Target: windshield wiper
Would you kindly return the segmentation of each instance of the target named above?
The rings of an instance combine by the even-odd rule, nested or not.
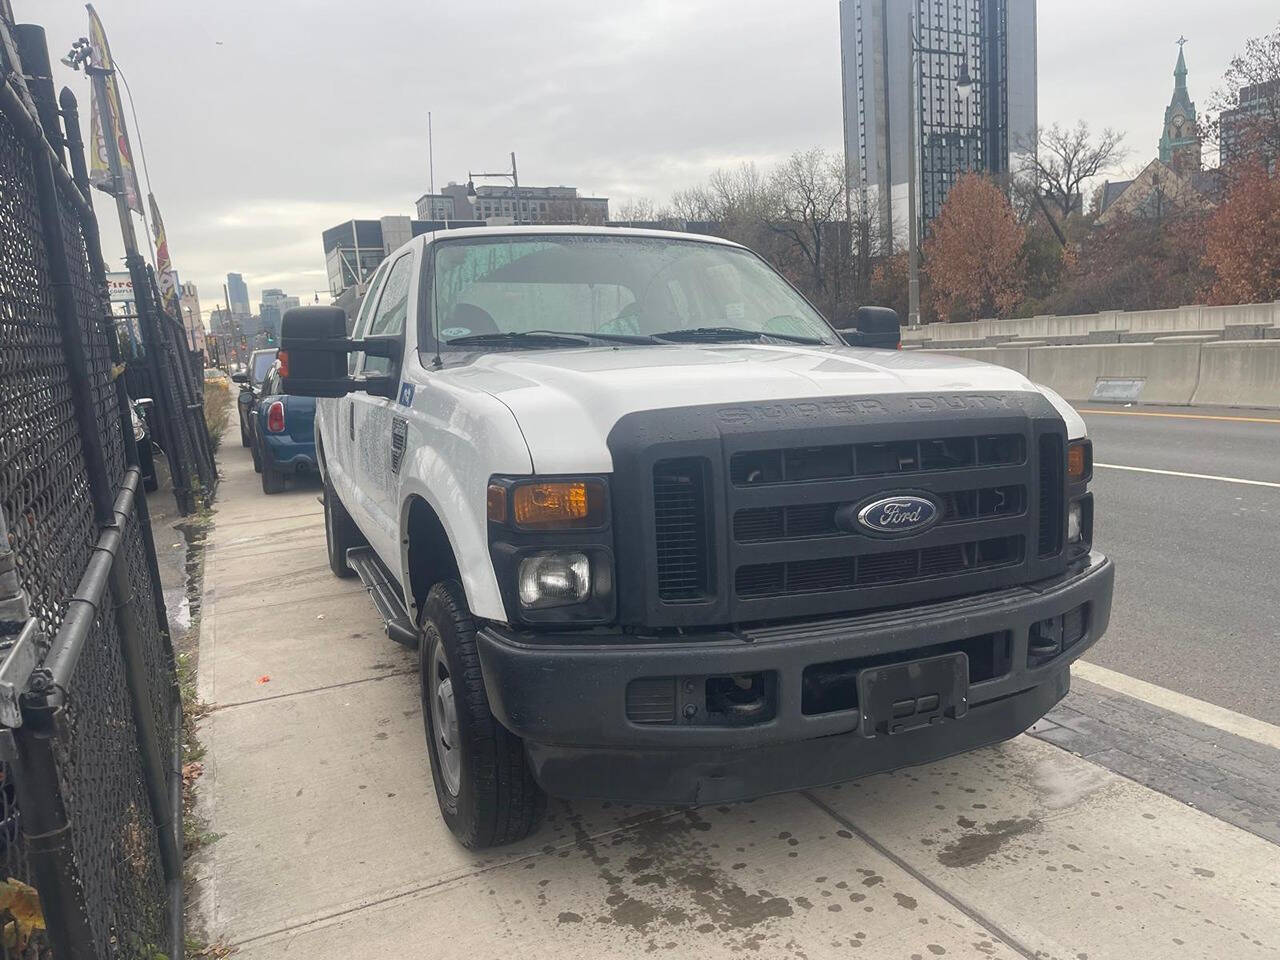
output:
[[[769,339],[808,345],[823,345],[826,341],[814,337],[740,328],[728,326],[717,326],[675,330],[654,334],[654,339],[678,342],[684,341],[689,342],[703,341],[715,342],[755,341]]]
[[[591,341],[588,337],[573,333],[531,332],[516,331],[518,332],[493,332],[467,335],[451,338],[444,342],[450,345],[528,345],[532,346],[579,345],[590,345]]]
[[[590,345],[594,342],[636,344],[652,344],[661,342],[647,335],[636,335],[601,333],[586,333],[546,330],[493,332],[460,336],[445,341],[450,345],[510,345],[533,346]]]
[[[527,331],[531,334],[582,337],[609,343],[638,344],[652,344],[660,342],[652,336],[643,334],[626,334],[591,332],[568,332],[548,330]]]

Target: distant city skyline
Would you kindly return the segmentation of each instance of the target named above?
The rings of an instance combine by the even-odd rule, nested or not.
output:
[[[721,0],[679,5],[657,0],[612,5],[566,0],[501,8],[502,30],[488,33],[483,58],[468,43],[436,44],[425,67],[420,52],[422,36],[473,36],[475,9],[387,0],[351,18],[309,17],[301,0],[265,4],[234,0],[219,5],[139,4],[134,0],[95,0],[115,53],[129,73],[154,191],[162,207],[175,269],[199,288],[204,312],[222,302],[222,281],[229,270],[243,273],[251,304],[274,286],[309,301],[328,284],[321,232],[348,219],[415,214],[414,201],[428,191],[426,111],[433,110],[436,189],[444,172],[501,169],[515,149],[522,182],[577,184],[584,195],[608,197],[615,206],[640,197],[665,202],[673,191],[703,182],[715,168],[750,162],[766,168],[802,148],[842,149],[839,1],[811,0],[782,9],[766,0]],[[1211,5],[1185,0],[1038,0],[1039,122],[1112,127],[1126,132],[1131,157],[1112,177],[1134,176],[1157,143],[1176,38],[1183,35],[1202,111],[1209,104],[1230,58],[1278,23],[1274,0],[1227,0]],[[12,0],[17,20],[44,24],[54,58],[55,83],[75,92],[87,123],[89,83],[56,60],[88,27],[83,5]],[[373,78],[390,94],[369,98],[366,85],[321,83],[315,65],[328,61]],[[123,255],[110,199],[94,191],[108,264],[118,266]],[[281,139],[281,123],[322,136]],[[247,153],[239,144],[270,144]]]

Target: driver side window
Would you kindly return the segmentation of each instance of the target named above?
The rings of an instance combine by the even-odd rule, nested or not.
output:
[[[411,276],[414,259],[412,252],[408,252],[395,261],[391,267],[364,337],[403,334],[408,308]],[[363,368],[364,375],[384,375],[389,372],[391,360],[385,357],[366,357]]]
[[[375,273],[370,283],[365,297],[361,304],[356,323],[351,334],[351,339],[358,340],[363,338],[366,330],[380,291],[379,287],[387,266],[385,262]],[[348,364],[348,376],[354,376],[359,362],[363,357],[362,353],[353,352],[349,355]]]

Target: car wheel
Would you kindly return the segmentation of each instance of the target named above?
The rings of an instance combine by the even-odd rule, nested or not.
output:
[[[326,540],[330,568],[335,575],[342,578],[353,577],[355,573],[346,562],[347,549],[363,545],[364,539],[355,523],[337,496],[327,477],[324,481],[323,498]]]
[[[261,479],[262,489],[265,494],[275,494],[281,492],[285,489],[285,482],[284,475],[279,471],[264,463],[261,472]]]
[[[262,472],[262,460],[256,445],[250,445],[252,460],[255,472],[260,473]]]
[[[241,424],[240,431],[242,447],[251,447],[251,442],[250,437],[242,421]]]
[[[477,849],[510,843],[525,838],[536,829],[545,811],[546,797],[531,776],[521,740],[504,728],[491,712],[481,674],[475,638],[475,628],[461,585],[455,580],[433,585],[423,606],[419,631],[420,687],[429,755],[437,800],[444,821],[464,847]]]

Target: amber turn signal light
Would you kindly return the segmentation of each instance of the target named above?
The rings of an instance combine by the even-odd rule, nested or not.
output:
[[[1077,483],[1088,480],[1091,474],[1092,464],[1092,451],[1091,444],[1088,440],[1069,443],[1067,454],[1067,472],[1070,482]]]
[[[491,483],[487,488],[487,517],[489,521],[502,524],[506,522],[507,499],[506,488],[499,484]]]
[[[603,522],[605,503],[604,485],[598,481],[554,481],[520,484],[512,489],[512,516],[515,526],[525,529],[581,528],[598,526]]]

